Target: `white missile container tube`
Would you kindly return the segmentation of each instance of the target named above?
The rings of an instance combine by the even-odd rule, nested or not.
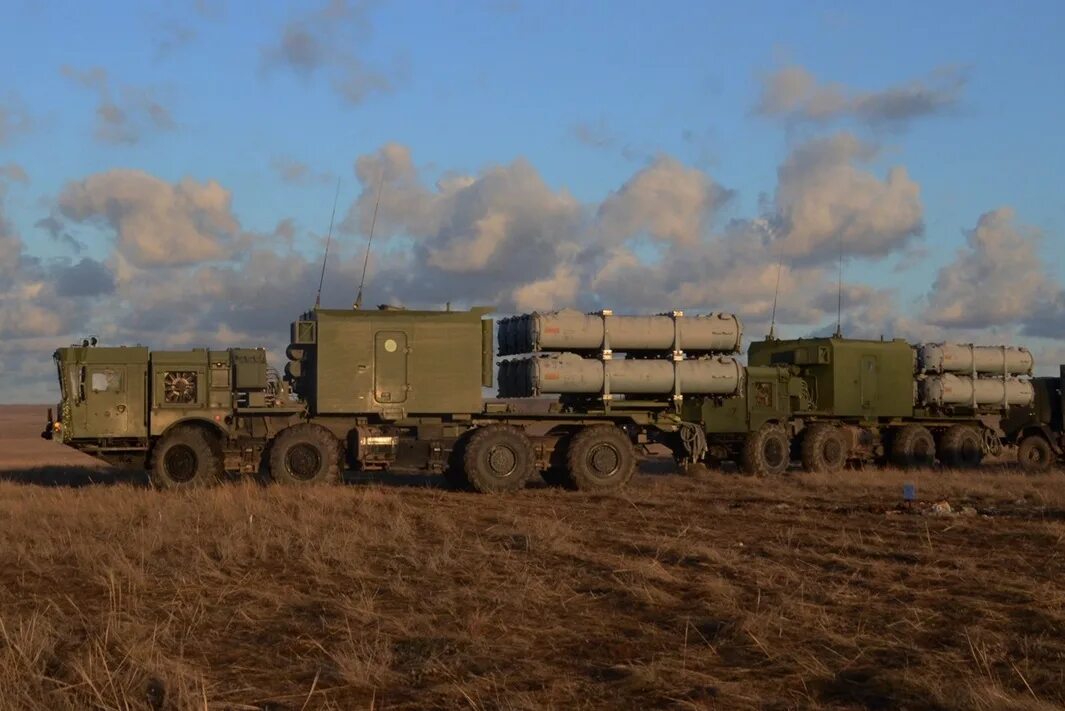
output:
[[[1028,348],[1011,346],[980,346],[969,344],[930,343],[917,346],[917,355],[920,371],[931,373],[974,373],[997,375],[1031,375],[1034,368],[1034,358]]]
[[[742,338],[742,324],[734,314],[714,313],[693,316],[675,315],[628,316],[605,313],[586,314],[576,310],[566,309],[557,312],[525,314],[499,320],[497,336],[499,355],[506,356],[537,352],[640,351],[683,351],[691,353],[733,353],[739,351]]]
[[[572,352],[537,356],[502,362],[500,369],[500,396],[505,397],[531,397],[550,394],[600,394],[607,391],[613,394],[661,396],[673,392],[676,385],[683,394],[729,396],[739,393],[744,379],[744,367],[733,357],[721,356],[675,361],[664,359],[604,360],[582,358]]]
[[[1029,407],[1034,401],[1034,389],[1031,382],[1013,377],[999,378],[994,377],[980,378],[945,373],[941,375],[930,375],[920,381],[920,398],[925,404],[934,406],[967,405],[974,405],[981,407],[1000,405]]]

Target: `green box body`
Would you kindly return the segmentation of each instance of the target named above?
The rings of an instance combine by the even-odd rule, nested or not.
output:
[[[316,309],[293,324],[290,354],[299,356],[287,371],[294,377],[297,392],[306,399],[315,415],[374,415],[389,421],[414,415],[478,413],[483,409],[481,387],[491,380],[491,321],[481,319],[489,309],[462,311],[418,311],[399,309],[361,310],[336,310]]]
[[[813,411],[838,417],[865,419],[913,417],[915,413],[915,355],[910,345],[904,340],[881,341],[837,338],[788,339],[752,342],[747,353],[750,366],[785,365],[795,367],[809,390]]]

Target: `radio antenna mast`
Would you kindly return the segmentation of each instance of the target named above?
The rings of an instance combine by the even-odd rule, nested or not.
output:
[[[377,194],[371,221],[371,226],[365,253],[361,276],[356,298],[352,309],[357,310],[361,308],[363,297],[363,292],[368,264],[380,201],[383,188],[384,168],[383,163],[382,165],[379,177]]]
[[[771,322],[768,337],[769,341],[775,339],[775,319],[777,308],[781,274],[782,264],[782,258],[778,257],[775,288],[771,316]]]
[[[324,279],[331,241],[331,236],[333,228],[340,187],[340,178],[338,177],[330,221],[320,278],[320,282],[316,296],[315,309],[320,306],[321,295],[324,283]]]
[[[841,230],[839,237],[838,270],[837,312],[837,325],[834,338],[842,338],[841,325],[842,299],[843,256],[844,255],[843,244],[843,230]]]

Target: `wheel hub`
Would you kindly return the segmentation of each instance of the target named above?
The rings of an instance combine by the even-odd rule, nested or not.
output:
[[[292,446],[286,455],[286,465],[290,473],[296,478],[307,481],[314,478],[318,473],[321,467],[321,457],[316,447],[305,443]]]
[[[164,457],[164,465],[167,475],[174,480],[180,482],[187,482],[192,480],[196,475],[198,467],[198,456],[191,446],[183,444],[176,444],[168,449]]]
[[[764,454],[766,463],[773,467],[779,466],[784,463],[785,449],[781,442],[774,438],[767,441],[764,448]]]
[[[834,463],[840,459],[842,454],[842,449],[838,441],[830,438],[825,444],[823,449],[823,453],[825,460],[831,463]]]
[[[488,466],[494,475],[500,477],[506,477],[511,475],[517,467],[517,455],[510,447],[503,445],[496,445],[490,449],[487,459]]]
[[[589,463],[593,472],[600,477],[607,477],[612,475],[618,470],[621,459],[620,454],[614,446],[607,444],[601,444],[592,448],[589,454]]]

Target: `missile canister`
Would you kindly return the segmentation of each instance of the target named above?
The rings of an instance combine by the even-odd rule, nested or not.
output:
[[[674,391],[676,376],[681,394],[731,396],[739,392],[743,382],[744,368],[735,358],[723,356],[677,361],[662,359],[610,360],[586,359],[572,353],[537,356],[500,362],[499,371],[499,393],[501,397],[529,397],[545,394],[599,394],[604,392],[608,375],[610,393],[623,394],[668,395]]]
[[[525,314],[500,320],[498,326],[499,355],[517,355],[535,352],[571,352],[609,350],[622,352],[637,351],[671,351],[675,349],[691,353],[738,353],[742,336],[742,324],[734,314],[714,313],[689,317],[680,315],[617,316],[607,313],[585,314],[569,308],[558,312]]]
[[[923,403],[930,406],[972,405],[975,391],[975,403],[977,407],[1010,406],[1030,406],[1034,400],[1034,390],[1031,381],[1010,377],[1004,379],[991,377],[973,379],[973,377],[947,374],[928,376],[920,381],[920,396]]]
[[[917,346],[919,368],[924,372],[939,373],[953,372],[958,373],[973,373],[975,363],[975,372],[998,375],[1031,375],[1034,367],[1034,359],[1028,348],[1009,346],[978,346],[967,344],[930,343]]]

